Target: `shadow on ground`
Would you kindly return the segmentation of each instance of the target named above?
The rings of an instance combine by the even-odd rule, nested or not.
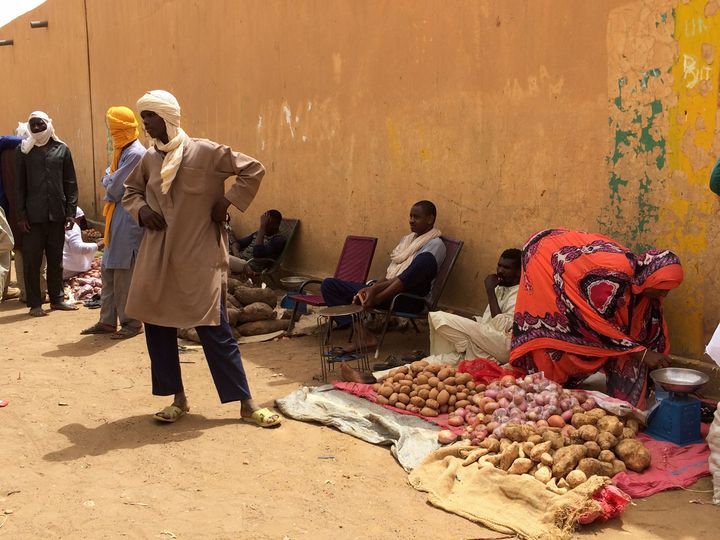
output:
[[[106,423],[93,428],[88,428],[81,424],[75,423],[62,426],[58,432],[66,436],[72,446],[46,454],[43,459],[47,461],[58,462],[72,461],[87,456],[97,456],[116,450],[137,448],[149,445],[177,442],[198,438],[207,430],[231,424],[254,428],[249,424],[243,424],[237,419],[209,419],[202,415],[188,414],[178,422],[169,424],[162,424],[155,421],[148,415],[133,416]]]

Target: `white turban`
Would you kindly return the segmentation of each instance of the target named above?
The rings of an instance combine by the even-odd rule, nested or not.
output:
[[[137,102],[137,108],[139,112],[146,111],[154,112],[164,120],[169,140],[167,144],[155,139],[150,138],[150,143],[159,150],[166,153],[161,169],[161,175],[162,179],[161,190],[164,195],[168,192],[180,166],[186,141],[189,137],[180,127],[181,110],[178,102],[172,94],[163,90],[153,90],[143,95]]]
[[[28,135],[21,143],[21,151],[25,154],[29,153],[33,146],[44,146],[51,138],[59,142],[63,142],[56,136],[52,121],[46,113],[41,111],[35,111],[30,114],[27,123],[19,123],[17,131],[20,133],[24,132]],[[43,131],[38,133],[33,133],[29,128],[29,120],[33,118],[38,118],[44,120],[48,127]]]

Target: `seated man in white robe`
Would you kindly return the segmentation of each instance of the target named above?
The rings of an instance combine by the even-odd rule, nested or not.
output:
[[[428,317],[430,336],[430,355],[435,356],[442,356],[443,363],[455,364],[464,359],[487,358],[502,364],[507,363],[509,356],[513,317],[521,273],[521,251],[517,249],[508,249],[501,254],[497,266],[496,273],[487,276],[484,283],[488,301],[488,306],[481,317],[477,316],[472,319],[441,311],[431,312]]]

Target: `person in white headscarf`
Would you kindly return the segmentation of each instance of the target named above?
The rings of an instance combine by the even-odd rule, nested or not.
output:
[[[31,316],[43,316],[48,314],[42,309],[42,301],[40,279],[41,266],[44,255],[47,261],[47,285],[51,309],[69,311],[78,308],[64,301],[63,286],[63,249],[66,229],[73,227],[78,197],[77,184],[73,161],[69,148],[55,134],[51,119],[43,111],[34,111],[29,117],[27,124],[29,135],[16,150],[16,175],[17,189],[16,194],[18,227],[22,235],[22,258],[26,297]]]
[[[181,111],[176,98],[166,91],[156,90],[147,93],[138,100],[137,107],[151,146],[126,181],[122,205],[145,230],[137,257],[126,307],[127,315],[143,322],[151,361],[153,395],[174,396],[174,403],[153,415],[157,421],[174,422],[189,410],[180,370],[177,343],[177,329],[194,327],[199,335],[221,402],[241,401],[240,415],[242,419],[265,428],[279,424],[281,417],[270,409],[257,407],[252,398],[238,347],[227,318],[224,299],[224,283],[228,268],[228,250],[227,233],[223,226],[230,204],[244,212],[255,197],[265,170],[261,163],[228,147],[207,140],[189,138],[180,127]],[[235,184],[226,192],[225,180],[234,176]]]

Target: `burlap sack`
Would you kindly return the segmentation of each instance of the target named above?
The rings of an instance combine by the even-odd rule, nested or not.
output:
[[[458,453],[464,446],[444,447],[431,454],[409,475],[409,482],[415,489],[428,493],[428,500],[432,505],[461,516],[498,532],[517,535],[526,540],[561,540],[570,538],[578,523],[578,518],[585,512],[602,510],[591,495],[608,481],[595,477],[563,495],[554,494],[536,479],[525,476],[513,475],[491,467],[479,467],[477,463],[464,467]]]

